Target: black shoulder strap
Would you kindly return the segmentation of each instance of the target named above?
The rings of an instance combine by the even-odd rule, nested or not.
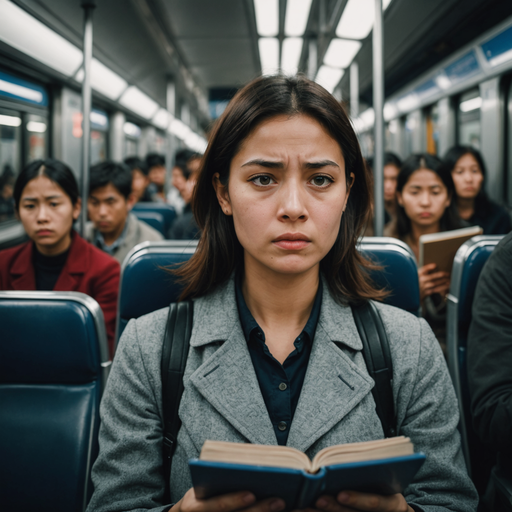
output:
[[[163,420],[164,439],[163,444],[163,460],[165,484],[165,493],[166,503],[169,499],[169,482],[172,459],[176,446],[177,437],[181,424],[178,413],[181,397],[184,389],[183,382],[183,377],[189,350],[189,344],[192,330],[193,310],[193,304],[191,301],[170,304],[167,324],[163,342],[161,365]]]
[[[395,410],[392,386],[393,370],[388,338],[378,310],[372,302],[368,301],[361,305],[352,307],[353,316],[363,345],[363,355],[369,373],[375,382],[372,392],[376,405],[376,411],[382,424],[385,436],[390,437],[396,436],[396,423]]]

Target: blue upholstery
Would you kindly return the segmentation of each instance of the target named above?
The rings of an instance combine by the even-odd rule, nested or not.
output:
[[[488,258],[503,236],[483,236],[475,236],[460,247],[455,257],[452,272],[450,291],[448,298],[447,325],[447,340],[448,362],[449,369],[459,402],[461,413],[460,427],[462,447],[470,476],[474,470],[478,470],[476,462],[477,454],[480,450],[479,443],[471,425],[470,400],[467,378],[466,348],[468,332],[472,316],[472,307],[475,291],[480,273]]]
[[[88,296],[75,292],[17,292],[0,292],[0,323],[2,331],[2,342],[0,346],[0,409],[2,416],[0,424],[0,509],[14,512],[24,510],[83,511],[91,493],[90,470],[97,453],[97,437],[99,425],[99,404],[106,377],[108,362],[108,351],[103,316],[98,304]]]
[[[176,216],[175,209],[171,206],[165,203],[157,203],[139,202],[134,205],[132,211],[136,216],[138,212],[152,212],[161,214],[163,216],[165,233],[166,234],[168,233],[173,223]]]
[[[160,212],[156,212],[139,210],[134,210],[133,212],[138,219],[146,223],[161,233],[162,235],[166,236],[164,217]]]
[[[147,242],[136,247],[126,259],[121,272],[121,280],[118,309],[117,340],[119,338],[129,320],[167,306],[178,299],[182,289],[173,276],[165,272],[162,267],[185,261],[194,253],[196,243],[189,241],[167,241],[163,242]],[[417,314],[419,309],[419,288],[416,263],[410,249],[403,243],[391,238],[370,238],[362,241],[360,247],[364,254],[375,263],[381,265],[384,269],[375,271],[371,274],[379,285],[388,289],[392,292],[385,302]]]

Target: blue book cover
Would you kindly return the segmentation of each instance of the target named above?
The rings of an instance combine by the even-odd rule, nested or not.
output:
[[[188,461],[192,479],[197,498],[203,499],[237,491],[252,491],[259,500],[272,497],[282,498],[286,503],[287,510],[312,506],[321,495],[335,495],[344,490],[349,490],[387,495],[402,492],[412,481],[425,459],[423,452],[410,455],[360,462],[345,463],[323,467],[314,475],[304,470],[209,461],[194,459]]]

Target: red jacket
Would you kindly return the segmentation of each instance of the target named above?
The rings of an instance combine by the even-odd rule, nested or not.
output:
[[[120,265],[116,260],[84,240],[77,233],[73,232],[70,250],[65,264],[54,287],[54,291],[75,291],[84,293],[90,296],[98,302],[103,312],[105,320],[111,357],[114,351],[114,339],[117,305],[120,274]],[[0,252],[0,290],[36,290],[35,274],[32,257],[34,242],[28,242]]]

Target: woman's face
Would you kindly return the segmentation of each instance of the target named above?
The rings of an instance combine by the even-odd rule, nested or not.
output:
[[[55,255],[64,251],[69,247],[72,224],[78,218],[80,211],[80,202],[73,206],[71,200],[61,187],[45,176],[40,176],[30,181],[22,191],[19,207],[19,216],[27,234],[35,243],[39,251],[46,255]]]
[[[334,245],[338,234],[342,215],[348,199],[344,159],[340,146],[315,119],[304,115],[290,116],[277,116],[261,123],[243,142],[239,151],[231,161],[229,183],[226,190],[215,177],[214,182],[220,205],[226,215],[232,215],[237,236],[244,249],[246,270],[251,266],[255,269],[284,274],[298,274],[314,269]]]
[[[469,153],[459,158],[452,172],[452,176],[455,186],[457,196],[466,199],[474,199],[479,192],[482,186],[484,178],[482,171],[475,157]]]
[[[413,224],[424,227],[429,227],[434,225],[439,222],[450,202],[450,198],[446,187],[441,179],[434,171],[427,169],[421,169],[414,172],[409,178],[401,192],[397,192],[398,201]]]

